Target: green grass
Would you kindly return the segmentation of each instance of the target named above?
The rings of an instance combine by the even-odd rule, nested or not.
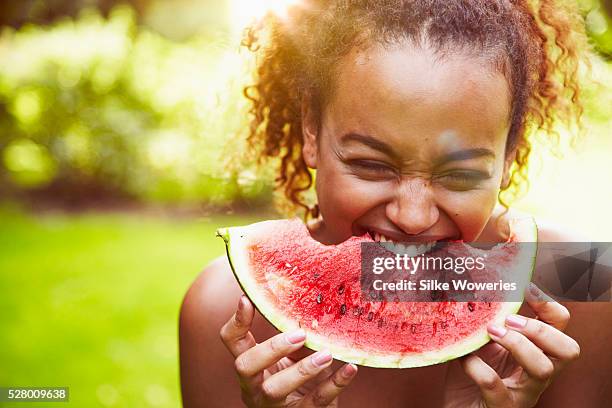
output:
[[[225,216],[186,220],[122,214],[52,215],[29,215],[0,207],[0,386],[70,386],[70,403],[53,406],[91,407],[102,406],[125,407],[180,407],[177,337],[178,314],[183,295],[193,280],[207,263],[224,252],[223,242],[214,236],[216,227],[249,223],[256,219]],[[49,403],[3,403],[2,407],[50,406]]]

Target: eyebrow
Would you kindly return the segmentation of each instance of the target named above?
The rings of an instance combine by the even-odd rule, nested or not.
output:
[[[461,150],[449,153],[444,155],[438,159],[438,164],[455,161],[459,161],[482,157],[486,157],[495,158],[495,153],[489,149],[483,148],[475,148],[469,149]]]
[[[354,133],[347,133],[340,138],[342,143],[356,142],[361,143],[375,150],[377,150],[395,159],[399,159],[393,148],[389,145],[371,136]]]
[[[341,142],[344,143],[354,142],[361,143],[375,150],[377,150],[395,159],[401,159],[391,146],[371,136],[354,133],[351,132],[346,134],[341,137]],[[436,162],[437,165],[449,162],[467,160],[482,157],[486,157],[495,158],[495,154],[492,150],[485,148],[475,148],[471,149],[466,149],[448,153],[439,158]]]

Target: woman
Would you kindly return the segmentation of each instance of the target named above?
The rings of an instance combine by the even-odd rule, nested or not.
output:
[[[324,244],[335,244],[365,232],[378,233],[394,241],[427,242],[457,238],[465,241],[500,242],[507,240],[507,220],[514,216],[505,199],[524,184],[530,146],[527,136],[538,129],[554,137],[553,120],[571,124],[579,119],[581,109],[576,72],[584,41],[579,19],[568,8],[553,1],[488,0],[356,1],[306,1],[293,8],[286,19],[269,16],[261,27],[251,29],[245,42],[258,56],[257,84],[244,90],[253,103],[250,145],[261,159],[279,157],[279,184],[291,204],[307,209],[314,220],[308,224],[312,236]],[[303,348],[304,332],[277,334],[242,294],[224,257],[207,267],[187,293],[180,316],[181,377],[184,403],[187,407],[274,406],[448,406],[533,407],[538,401],[541,406],[601,406],[612,396],[601,375],[612,370],[611,358],[591,326],[598,324],[597,335],[611,335],[612,317],[606,305],[562,304],[546,300],[543,294],[534,287],[519,315],[511,316],[504,327],[488,326],[493,342],[467,357],[445,364],[409,370],[383,370],[338,363],[324,350],[313,354]],[[540,241],[577,241],[576,235],[538,221]],[[316,169],[316,207],[309,208],[303,194],[312,185],[311,169]]]

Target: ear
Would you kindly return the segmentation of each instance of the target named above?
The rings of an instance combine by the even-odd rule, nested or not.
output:
[[[510,169],[514,161],[514,155],[511,155],[506,158],[504,165],[501,184],[500,188],[504,189],[505,188],[509,185],[510,181]]]
[[[305,162],[311,169],[317,169],[318,145],[317,143],[318,139],[319,124],[320,116],[314,107],[312,97],[311,95],[305,95],[302,99],[301,109],[303,142],[302,154]]]

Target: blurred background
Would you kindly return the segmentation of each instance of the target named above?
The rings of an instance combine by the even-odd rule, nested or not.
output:
[[[241,148],[247,120],[241,88],[247,82],[252,60],[238,45],[245,24],[269,10],[280,12],[291,0],[130,0],[17,0],[0,2],[0,311],[0,386],[70,386],[70,407],[175,407],[180,405],[177,339],[177,318],[183,294],[205,265],[225,251],[221,241],[214,237],[215,227],[248,223],[277,215],[272,210],[273,173],[241,163],[231,163],[231,153]],[[584,135],[573,148],[566,143],[553,152],[543,142],[535,145],[530,191],[516,206],[585,233],[594,240],[612,241],[612,218],[608,213],[612,195],[612,8],[611,1],[579,0],[595,55],[592,64],[593,83],[584,91],[587,101]],[[569,140],[573,130],[559,129],[564,141]]]

